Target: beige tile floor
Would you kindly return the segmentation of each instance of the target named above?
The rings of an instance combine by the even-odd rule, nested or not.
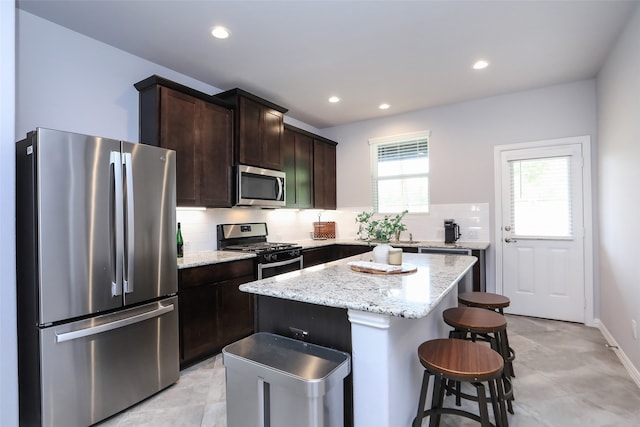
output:
[[[632,380],[614,352],[605,346],[606,341],[598,329],[571,323],[507,315],[510,343],[516,352],[514,388],[515,392],[514,415],[509,415],[510,427],[640,427],[640,389]],[[225,379],[221,356],[219,355],[183,371],[177,384],[98,425],[105,427],[146,426],[226,427],[225,392]],[[478,426],[474,421],[445,414],[441,425],[449,427]],[[467,407],[475,411],[472,404]],[[426,419],[422,425],[429,425]]]

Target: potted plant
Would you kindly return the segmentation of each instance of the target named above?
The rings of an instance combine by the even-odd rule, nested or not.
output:
[[[406,226],[402,222],[402,218],[409,211],[405,210],[397,215],[386,215],[381,219],[374,219],[374,212],[362,212],[355,217],[358,224],[358,234],[363,240],[387,243],[393,240],[398,240],[400,232],[406,230]]]

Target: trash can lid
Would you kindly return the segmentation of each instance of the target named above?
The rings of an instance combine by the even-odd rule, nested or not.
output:
[[[319,380],[327,377],[336,369],[350,360],[350,354],[336,350],[265,332],[259,332],[229,345],[223,349],[223,357],[231,356],[244,359],[287,373],[308,381]]]

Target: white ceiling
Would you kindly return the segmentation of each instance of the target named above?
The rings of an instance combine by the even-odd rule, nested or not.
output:
[[[19,8],[223,90],[239,87],[289,109],[289,115],[318,129],[472,99],[595,77],[612,45],[620,34],[638,0],[510,1],[417,1],[377,0],[307,1],[123,0],[17,0]],[[210,28],[222,24],[231,30],[231,37],[223,41],[211,38]],[[491,66],[480,72],[471,69],[472,62],[480,58],[488,59]],[[326,99],[335,94],[343,100],[337,104],[329,104]],[[384,112],[376,107],[384,101],[392,107]]]

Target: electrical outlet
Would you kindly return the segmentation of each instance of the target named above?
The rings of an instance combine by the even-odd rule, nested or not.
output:
[[[308,331],[307,331],[297,328],[290,326],[289,329],[293,338],[298,340],[305,341],[309,335]]]
[[[637,335],[637,324],[636,320],[632,320],[632,330],[633,338],[637,340],[638,336]]]

